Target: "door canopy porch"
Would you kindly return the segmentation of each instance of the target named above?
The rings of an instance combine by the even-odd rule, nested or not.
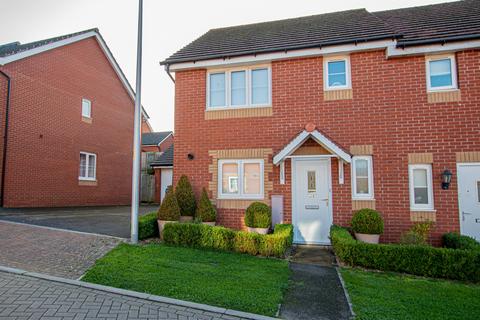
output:
[[[337,157],[347,163],[351,163],[351,155],[345,151],[331,140],[324,135],[316,129],[314,124],[310,123],[305,126],[305,129],[279,152],[274,156],[273,161],[273,165],[280,165],[286,158],[290,156],[299,148],[309,139],[312,139],[333,155]]]

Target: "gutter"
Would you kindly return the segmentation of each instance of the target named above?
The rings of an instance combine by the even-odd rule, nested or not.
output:
[[[0,185],[1,183],[0,200],[0,207],[4,207],[4,194],[5,184],[6,164],[7,156],[8,136],[9,114],[10,103],[11,93],[11,80],[10,76],[1,70],[0,69],[0,73],[7,79],[7,95],[6,99],[5,120],[5,125],[4,130],[2,164],[1,172],[2,172],[1,180]]]
[[[168,64],[165,65],[165,70],[170,78],[173,82],[175,85],[175,80],[171,74],[170,71],[170,65]],[[160,64],[161,65],[162,65],[161,61]]]
[[[421,40],[417,40],[409,41],[407,40],[402,43],[400,40],[400,43],[396,46],[399,48],[404,48],[408,47],[421,45],[436,44],[441,44],[443,45],[449,42],[469,40],[472,40],[480,38],[480,34],[470,34],[472,35],[467,35],[453,36],[441,38],[436,38]]]

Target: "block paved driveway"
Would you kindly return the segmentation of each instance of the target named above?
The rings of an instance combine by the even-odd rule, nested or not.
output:
[[[0,221],[0,266],[15,268],[56,276],[72,279],[77,279],[101,257],[122,241],[120,239],[111,237],[77,233],[68,231],[54,230],[36,226],[16,224],[4,221]]]
[[[93,319],[116,320],[127,319],[131,320],[140,319],[176,319],[180,320],[201,319],[207,320],[218,319],[241,319],[233,316],[218,313],[205,311],[172,304],[142,299],[63,283],[0,271],[0,319],[18,320],[23,319],[33,320],[37,319],[52,320],[82,320]]]
[[[16,209],[4,208],[0,208],[0,220],[4,220],[64,229],[92,233],[103,234],[117,237],[126,238],[130,237],[130,206],[115,206],[113,207],[83,207],[61,208],[20,208]],[[143,214],[158,210],[158,206],[140,206],[139,213]]]

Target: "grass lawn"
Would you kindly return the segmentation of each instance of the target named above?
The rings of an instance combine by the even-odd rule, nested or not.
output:
[[[460,319],[464,320],[471,319],[480,319],[480,285],[467,284],[456,282],[385,273],[367,272],[356,269],[343,268],[341,272],[347,287],[353,306],[354,311],[357,315],[357,319]]]
[[[121,244],[96,263],[81,280],[83,281],[185,300],[238,310],[267,315],[275,315],[278,305],[282,302],[283,294],[288,285],[288,279],[290,272],[287,261],[249,256],[242,254],[202,250],[156,244],[137,246],[126,244]]]

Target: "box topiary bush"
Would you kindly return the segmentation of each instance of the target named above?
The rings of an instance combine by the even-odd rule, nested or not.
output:
[[[356,241],[348,231],[347,229],[336,226],[332,226],[330,233],[331,242],[336,255],[343,262],[351,266],[357,266],[372,269],[412,274],[421,276],[480,282],[480,251],[476,250],[458,250],[415,245],[379,244],[372,244]]]
[[[254,255],[258,255],[276,257],[284,257],[288,249],[291,247],[293,238],[293,226],[288,224],[276,224],[273,234],[263,235],[241,231],[236,231],[222,227],[201,224],[185,223],[169,223],[164,227],[163,234],[164,241],[168,244],[228,251],[232,251]]]
[[[178,221],[180,216],[180,208],[177,201],[175,194],[171,186],[166,189],[165,196],[161,204],[157,214],[158,220],[167,221]]]
[[[138,236],[139,240],[143,240],[149,238],[158,237],[159,235],[157,219],[157,212],[153,212],[149,213],[139,217],[138,226]]]
[[[270,207],[264,203],[258,202],[252,202],[246,210],[244,221],[246,226],[252,228],[269,228],[271,225],[271,219],[272,215]]]
[[[180,208],[180,214],[183,216],[189,216],[193,217],[195,215],[196,207],[196,201],[193,189],[187,176],[182,175],[179,180],[176,187],[175,192],[176,197]]]
[[[443,245],[448,248],[456,249],[471,250],[480,250],[480,243],[475,240],[474,238],[456,233],[454,232],[449,232],[451,233],[447,233],[442,236]]]
[[[382,234],[384,230],[384,223],[382,218],[380,214],[376,210],[370,209],[365,208],[358,211],[353,215],[351,223],[352,229],[355,233],[368,234]]]
[[[208,196],[208,194],[205,188],[203,188],[199,203],[197,209],[196,213],[196,217],[201,220],[199,221],[206,222],[215,222],[216,220],[216,210],[214,206],[212,204]]]

